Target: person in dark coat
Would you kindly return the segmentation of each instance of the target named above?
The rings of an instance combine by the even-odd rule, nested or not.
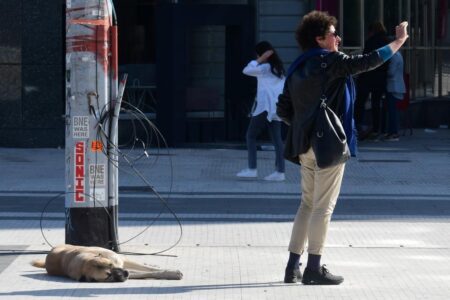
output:
[[[355,55],[349,56],[337,50],[341,40],[336,30],[337,19],[324,12],[313,11],[304,16],[296,32],[296,39],[304,52],[294,62],[288,70],[284,87],[277,104],[277,114],[289,126],[285,148],[285,158],[301,165],[301,202],[294,221],[289,247],[289,258],[285,271],[284,283],[294,283],[300,280],[305,284],[337,285],[343,282],[343,277],[332,274],[325,266],[320,264],[329,224],[339,195],[345,166],[345,162],[322,169],[317,166],[316,156],[311,147],[310,135],[315,114],[321,103],[321,96],[325,94],[328,106],[342,121],[350,150],[354,156],[356,148],[354,133],[353,111],[354,89],[352,83],[352,75],[368,71],[380,66],[399,50],[408,37],[407,30],[407,22],[403,22],[396,27],[396,39],[389,44],[364,55]],[[307,265],[303,274],[300,270],[300,256],[306,248],[308,255]]]
[[[380,107],[382,98],[386,91],[387,70],[389,62],[387,62],[374,70],[361,74],[357,80],[357,97],[355,103],[355,120],[358,131],[358,137],[361,141],[367,137],[375,140],[383,129],[380,127],[381,111]],[[378,21],[371,24],[368,29],[368,38],[365,42],[363,54],[367,54],[374,50],[389,44],[390,40],[388,37],[387,32],[384,26],[381,22]],[[371,96],[371,100],[372,124],[371,128],[365,128],[365,104],[370,94]]]

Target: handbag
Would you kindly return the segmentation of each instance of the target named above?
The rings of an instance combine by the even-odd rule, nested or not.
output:
[[[317,110],[310,139],[312,148],[316,158],[317,166],[320,168],[328,168],[346,162],[350,157],[350,153],[345,132],[341,122],[339,118],[327,104],[327,98],[325,94],[324,87],[325,82],[323,80],[322,87],[322,95],[320,99],[320,104]],[[322,63],[321,67],[326,69],[326,63]]]

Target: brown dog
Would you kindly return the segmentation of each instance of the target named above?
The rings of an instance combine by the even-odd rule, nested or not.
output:
[[[179,270],[165,270],[140,264],[129,260],[124,256],[118,254],[110,250],[98,247],[92,247],[76,246],[65,244],[53,248],[47,256],[45,260],[36,260],[32,262],[33,266],[46,269],[49,275],[60,276],[65,276],[78,281],[95,282],[122,282],[128,279],[147,279],[145,278],[160,279],[179,280],[184,276]]]

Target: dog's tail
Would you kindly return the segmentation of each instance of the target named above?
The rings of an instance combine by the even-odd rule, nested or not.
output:
[[[39,268],[43,268],[47,267],[45,265],[45,260],[41,259],[35,259],[37,260],[33,260],[31,263],[32,266]]]

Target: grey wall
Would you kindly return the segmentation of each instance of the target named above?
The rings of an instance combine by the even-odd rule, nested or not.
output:
[[[310,11],[313,1],[307,0],[260,0],[256,2],[257,16],[257,41],[267,40],[271,42],[278,52],[285,65],[286,68],[293,62],[300,52],[295,39],[295,30],[302,17]]]

